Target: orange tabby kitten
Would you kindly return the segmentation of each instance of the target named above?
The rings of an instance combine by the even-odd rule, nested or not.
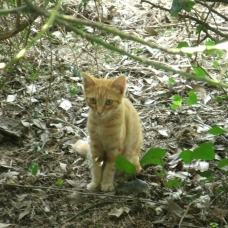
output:
[[[135,165],[138,173],[141,169],[139,161],[139,155],[143,140],[139,117],[135,109],[130,101],[124,97],[126,86],[126,81],[125,76],[120,76],[115,79],[99,79],[89,75],[86,73],[82,73],[82,78],[83,82],[85,99],[87,104],[90,108],[87,124],[88,131],[90,136],[90,145],[80,140],[76,144],[76,148],[77,152],[86,153],[89,149],[92,156],[93,164],[91,169],[92,177],[91,183],[87,185],[87,190],[94,190],[99,184],[102,191],[114,191],[114,180],[115,170],[114,166],[116,158],[119,155],[124,157]]]

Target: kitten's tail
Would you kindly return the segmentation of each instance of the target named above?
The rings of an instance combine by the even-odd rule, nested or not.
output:
[[[90,150],[89,147],[89,142],[81,140],[79,140],[74,144],[72,146],[73,150],[74,150],[80,154],[86,156],[87,156]]]

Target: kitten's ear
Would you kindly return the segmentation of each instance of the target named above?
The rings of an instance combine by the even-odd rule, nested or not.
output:
[[[82,74],[82,82],[85,89],[89,88],[90,87],[95,85],[95,81],[94,81],[93,77],[88,74],[84,72]]]
[[[126,80],[125,76],[120,76],[114,80],[112,84],[112,86],[116,89],[121,93],[123,94],[125,92],[126,84]]]

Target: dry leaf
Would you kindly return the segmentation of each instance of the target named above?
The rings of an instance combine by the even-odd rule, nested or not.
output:
[[[65,100],[65,99],[60,103],[59,107],[60,107],[67,111],[68,110],[72,107],[72,105],[70,101],[69,100]]]
[[[30,84],[32,85],[26,86],[27,90],[26,92],[30,95],[33,95],[36,91],[36,86],[34,84]]]
[[[158,130],[158,131],[162,136],[167,137],[168,137],[167,129],[160,129],[162,130]]]
[[[6,101],[10,103],[11,102],[15,101],[17,96],[16,94],[14,95],[9,95],[7,96],[7,100]]]
[[[27,208],[21,213],[19,215],[18,220],[22,219],[22,218],[31,212],[31,202],[28,202]]]
[[[111,212],[108,213],[108,215],[112,215],[118,217],[120,217],[123,213],[124,212],[129,213],[130,209],[127,207],[122,207],[118,209],[116,208],[112,209]]]
[[[184,212],[184,210],[177,204],[172,202],[170,203],[169,203],[168,207],[168,211],[175,217],[181,218],[183,216]]]
[[[81,193],[77,192],[73,192],[72,194],[68,195],[68,199],[69,199],[71,203],[78,204],[80,204],[84,202],[84,200]]]
[[[0,228],[2,228],[9,227],[11,224],[0,223]]]
[[[66,169],[67,165],[64,163],[59,162],[61,170],[65,172],[68,171]]]
[[[43,202],[44,206],[44,211],[46,212],[50,212],[51,211],[50,208],[49,204],[47,202]]]

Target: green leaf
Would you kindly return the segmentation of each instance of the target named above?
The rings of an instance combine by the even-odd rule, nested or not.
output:
[[[185,164],[190,164],[190,163],[193,159],[193,152],[189,150],[186,150],[182,151],[179,155],[180,159],[181,157],[182,159],[183,160]]]
[[[215,42],[211,40],[209,40],[205,42],[205,45],[208,46],[215,46]]]
[[[81,3],[79,5],[79,9],[83,8],[84,7],[85,8],[89,2],[91,0],[81,0]]]
[[[207,27],[201,24],[199,24],[196,28],[196,34],[198,34],[202,31],[206,31],[207,29]]]
[[[178,108],[179,106],[180,105],[172,104],[171,107],[172,110],[174,110]]]
[[[188,12],[190,12],[195,3],[193,1],[187,0],[173,0],[172,5],[170,11],[171,16],[176,17],[180,16],[178,14],[182,9]]]
[[[192,201],[194,197],[191,195],[186,195],[182,197],[187,200],[191,200]]]
[[[223,98],[221,97],[217,97],[216,100],[216,102],[220,103],[223,102]]]
[[[226,133],[227,133],[227,131],[217,126],[214,127],[209,130],[208,129],[208,133],[215,135],[220,135]]]
[[[182,104],[182,100],[181,96],[180,96],[176,94],[176,95],[173,96],[173,102],[172,100],[173,104],[171,105],[171,109],[175,109],[181,106]]]
[[[164,169],[163,168],[160,172],[156,173],[156,176],[162,178],[163,178],[166,173],[166,170]]]
[[[193,92],[195,91],[190,91],[189,94],[189,96],[186,100],[186,101],[188,105],[192,105],[197,103],[197,97],[195,93]]]
[[[173,84],[177,82],[173,79],[171,78],[170,78],[169,79],[169,83]]]
[[[174,179],[172,180],[167,181],[169,182],[164,183],[165,186],[170,187],[177,187],[182,186],[182,181],[181,183],[178,179]]]
[[[205,46],[215,46],[215,42],[211,40],[209,40],[205,42]],[[215,54],[213,53],[216,51],[213,50],[208,50],[205,52],[209,55]]]
[[[35,72],[36,73],[31,74],[29,77],[32,82],[33,82],[37,79],[39,78],[39,74]]]
[[[220,50],[216,50],[217,53],[219,58],[222,58],[223,52]]]
[[[64,180],[59,180],[54,183],[57,185],[62,185],[64,182]]]
[[[189,47],[189,44],[185,41],[181,42],[179,42],[177,48],[188,47]]]
[[[155,164],[159,165],[163,165],[163,160],[162,160],[166,153],[166,151],[160,148],[152,148],[148,150],[144,155],[140,161],[140,164],[143,165]]]
[[[124,171],[125,173],[130,175],[135,173],[136,172],[136,168],[135,165],[134,165],[129,161],[125,158],[121,156],[119,156],[116,158],[116,162],[114,166],[115,168],[121,171]]]
[[[196,3],[192,1],[188,1],[188,3],[186,7],[183,9],[186,10],[188,12],[190,12],[195,4]]]
[[[38,164],[32,164],[34,165],[30,165],[27,172],[30,174],[34,175],[35,177],[37,175],[39,167]]]
[[[210,160],[214,159],[215,157],[215,153],[213,149],[213,143],[209,142],[205,142],[207,143],[202,143],[200,146],[193,150],[193,159]]]
[[[184,42],[179,42],[178,46],[176,47],[179,48],[189,47],[189,44],[187,42],[183,41]],[[190,58],[192,55],[191,54],[187,54],[188,57]]]
[[[201,172],[200,175],[202,177],[206,177],[207,178],[212,176],[212,171],[210,170],[206,170],[208,171]]]
[[[226,159],[223,159],[220,161],[219,162],[217,165],[217,168],[222,168],[226,166],[228,166],[228,159],[224,158]]]
[[[206,76],[206,72],[200,67],[198,67],[192,66],[192,67],[195,72],[197,76],[201,77],[205,77]]]
[[[71,96],[74,96],[76,93],[77,95],[78,89],[77,87],[71,87],[70,89],[69,87],[69,92]]]
[[[202,182],[213,182],[217,180],[219,178],[212,177],[208,177],[207,179],[199,181]]]
[[[218,61],[213,61],[213,66],[215,67],[219,66],[219,65]]]

